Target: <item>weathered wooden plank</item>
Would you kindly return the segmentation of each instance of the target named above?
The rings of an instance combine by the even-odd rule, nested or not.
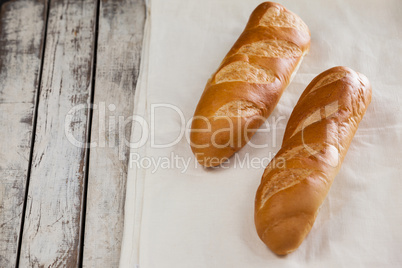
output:
[[[80,229],[82,218],[83,198],[86,158],[87,150],[78,144],[87,142],[89,112],[87,108],[90,101],[92,76],[92,65],[94,49],[97,0],[52,0],[49,7],[49,13],[42,79],[40,89],[36,135],[34,144],[31,171],[23,232],[20,262],[20,267],[76,267],[79,261],[80,245]]]
[[[24,202],[32,136],[34,110],[38,85],[41,62],[41,58],[46,16],[46,0],[33,1],[29,0],[18,0],[16,1],[0,1],[0,140],[0,267],[15,267],[17,258],[18,244],[22,219],[23,206]]]
[[[123,229],[125,192],[129,149],[124,143],[124,139],[129,141],[132,128],[128,125],[122,130],[122,119],[127,120],[131,116],[133,111],[134,93],[139,69],[143,32],[145,20],[145,5],[143,0],[130,0],[110,1],[102,0],[100,6],[99,29],[94,104],[96,108],[93,114],[91,137],[91,142],[96,142],[97,146],[90,149],[86,221],[85,228],[83,267],[118,267]]]

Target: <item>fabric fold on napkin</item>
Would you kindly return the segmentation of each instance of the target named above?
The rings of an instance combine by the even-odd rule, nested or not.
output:
[[[355,266],[372,267],[396,267],[401,265],[402,233],[400,229],[402,222],[402,164],[402,90],[402,64],[398,56],[402,54],[402,2],[395,0],[386,1],[364,0],[312,1],[306,2],[294,0],[277,1],[300,16],[309,27],[312,36],[311,47],[292,83],[286,90],[273,113],[248,145],[238,152],[224,167],[205,169],[197,164],[190,149],[185,128],[192,116],[207,80],[216,69],[245,26],[252,10],[263,1],[220,0],[188,1],[170,0],[153,0],[148,2],[148,10],[139,80],[137,85],[126,197],[124,231],[120,267],[158,268],[163,267],[187,268],[216,267],[347,267]],[[373,91],[372,102],[353,140],[340,172],[336,178],[310,233],[298,250],[285,257],[277,257],[258,239],[253,222],[254,197],[265,167],[280,148],[286,123],[300,95],[313,78],[323,71],[337,65],[347,66],[366,75],[372,83]]]

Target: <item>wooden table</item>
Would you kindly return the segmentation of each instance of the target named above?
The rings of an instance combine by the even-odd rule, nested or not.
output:
[[[145,16],[145,3],[141,0],[12,0],[1,1],[0,26],[0,267],[118,267],[123,228],[125,190],[129,149],[123,140],[129,140],[131,131],[130,120],[133,110],[134,94],[139,68]]]

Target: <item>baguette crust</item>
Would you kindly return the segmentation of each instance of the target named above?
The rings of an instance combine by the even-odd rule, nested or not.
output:
[[[371,100],[371,85],[365,76],[345,67],[334,67],[318,75],[308,86],[301,96],[292,113],[286,128],[282,146],[280,150],[265,170],[259,187],[256,194],[255,205],[255,223],[258,234],[264,243],[274,252],[279,255],[285,255],[297,249],[311,229],[320,207],[324,200],[343,161],[352,139],[365,112]],[[274,164],[279,162],[281,158],[281,166]]]
[[[266,2],[259,5],[253,12],[245,29],[224,59],[218,69],[208,81],[195,112],[190,137],[192,150],[200,164],[207,166],[217,166],[244,146],[272,112],[300,63],[310,46],[310,33],[305,23],[296,15],[277,3]]]

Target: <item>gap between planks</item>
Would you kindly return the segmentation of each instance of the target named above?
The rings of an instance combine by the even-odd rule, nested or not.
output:
[[[75,146],[67,139],[66,134],[70,134],[79,141],[87,142],[89,129],[89,109],[83,109],[68,117],[70,110],[79,105],[88,105],[91,98],[93,74],[94,32],[95,26],[97,0],[86,0],[78,2],[70,0],[51,0],[49,7],[49,12],[45,52],[43,62],[42,82],[40,86],[36,130],[36,136],[33,148],[30,179],[26,203],[25,218],[22,235],[19,263],[22,267],[33,266],[56,266],[73,267],[79,265],[81,238],[82,211],[84,204],[85,178],[87,154],[87,149]],[[71,120],[66,132],[64,122],[69,119]]]
[[[29,163],[31,146],[34,135],[35,107],[39,85],[41,64],[46,15],[46,0],[31,1],[27,0],[17,0],[13,1],[0,1],[1,10],[0,17],[0,141],[0,261],[0,267],[14,267],[17,263],[19,245],[26,190],[27,176],[29,172]]]
[[[120,251],[123,232],[125,192],[127,174],[129,147],[124,144],[125,139],[129,140],[131,135],[131,128],[128,124],[124,130],[119,124],[117,118],[129,119],[132,115],[134,107],[134,94],[140,66],[140,60],[145,20],[145,3],[141,0],[129,0],[111,1],[101,0],[100,11],[95,90],[93,103],[99,107],[94,113],[91,129],[91,142],[98,142],[98,147],[90,149],[88,181],[88,185],[83,262],[83,267],[119,267]],[[124,140],[119,137],[123,136]]]

